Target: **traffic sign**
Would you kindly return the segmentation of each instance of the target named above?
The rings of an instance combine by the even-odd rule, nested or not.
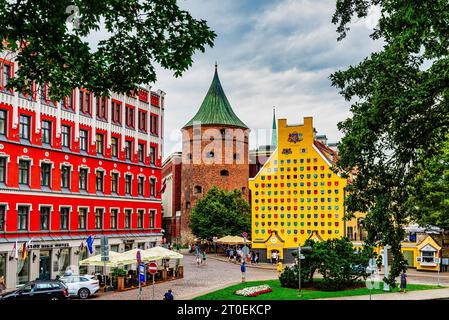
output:
[[[157,264],[155,263],[152,263],[148,264],[148,271],[150,274],[154,274],[157,273]]]
[[[242,249],[242,253],[245,255],[248,255],[249,254],[249,250],[250,251],[248,246],[244,246]]]
[[[139,249],[136,254],[136,259],[138,264],[142,263],[141,262],[141,254]]]
[[[242,234],[243,238],[247,238],[248,236],[247,232],[243,232]]]
[[[140,264],[139,267],[139,278],[140,282],[145,282],[145,268],[143,264]]]
[[[300,257],[300,259],[305,259],[305,256],[301,254]]]
[[[213,242],[217,242],[218,241],[218,237],[214,236],[213,238]]]

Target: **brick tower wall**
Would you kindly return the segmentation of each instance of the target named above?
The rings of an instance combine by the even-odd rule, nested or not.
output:
[[[183,155],[181,190],[181,238],[183,243],[190,243],[195,239],[189,227],[191,210],[195,205],[196,201],[202,197],[214,186],[228,191],[236,189],[241,190],[248,201],[249,194],[248,185],[249,174],[248,151],[248,143],[249,129],[242,129],[231,127],[217,127],[205,126],[200,129],[195,128],[195,136],[193,127],[187,128],[182,131],[183,135]],[[230,174],[222,177],[221,172],[226,169]],[[207,157],[206,154],[214,151],[214,157]],[[197,187],[202,187],[200,192]],[[239,155],[235,159],[235,154]],[[225,135],[222,134],[224,129]]]

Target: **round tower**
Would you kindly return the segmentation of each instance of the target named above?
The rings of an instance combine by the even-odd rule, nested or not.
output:
[[[210,87],[196,115],[182,128],[183,146],[182,158],[183,156],[181,190],[181,242],[186,243],[192,242],[194,238],[189,227],[191,210],[195,205],[196,201],[206,194],[213,186],[227,190],[240,189],[247,200],[248,198],[249,161],[248,156],[248,141],[250,129],[236,116],[224,92],[218,76],[217,66],[215,66],[215,73]]]

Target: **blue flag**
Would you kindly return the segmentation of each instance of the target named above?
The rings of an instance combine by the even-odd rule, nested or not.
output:
[[[89,252],[91,255],[93,252],[93,246],[94,238],[90,235],[87,239],[86,241]]]

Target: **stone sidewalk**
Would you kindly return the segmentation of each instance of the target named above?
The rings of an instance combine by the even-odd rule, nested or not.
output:
[[[449,299],[449,288],[444,288],[440,289],[426,290],[415,291],[404,293],[395,293],[375,294],[371,296],[371,300],[426,300],[445,299]],[[370,295],[363,295],[361,296],[356,296],[338,297],[322,299],[315,299],[318,300],[370,300]]]

